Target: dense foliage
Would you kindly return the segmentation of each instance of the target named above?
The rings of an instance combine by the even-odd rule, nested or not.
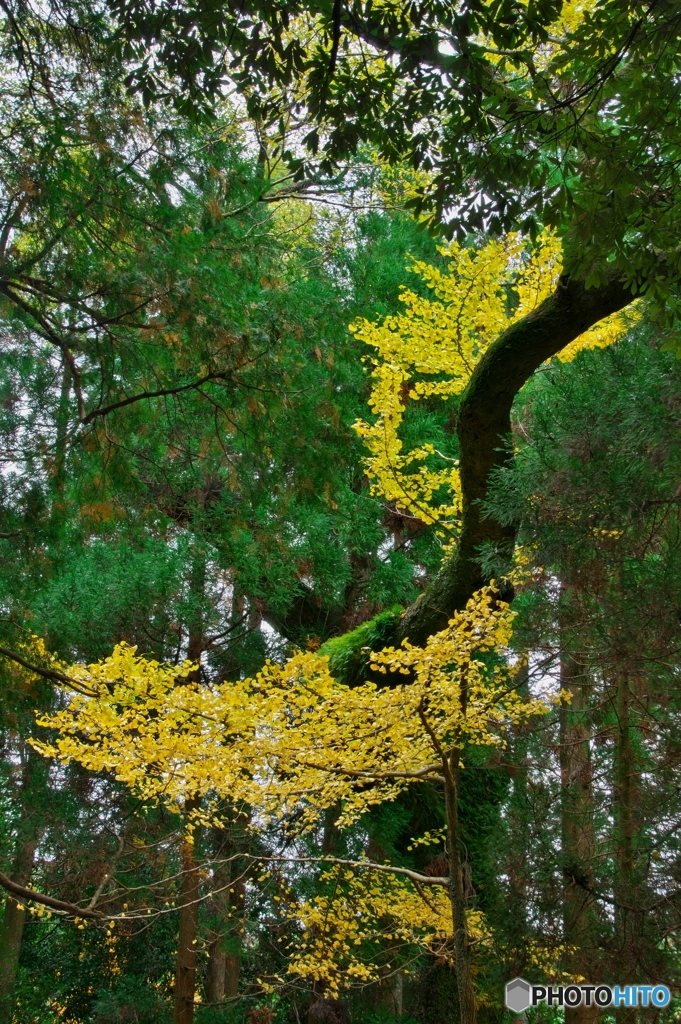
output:
[[[486,3],[156,4],[113,0],[108,4],[3,4],[0,160],[0,739],[4,756],[0,780],[0,1016],[14,1024],[285,1024],[502,1022],[505,981],[663,982],[678,993],[679,869],[679,418],[681,371],[674,353],[676,293],[678,11],[672,3]],[[596,1024],[597,1010],[565,1008],[566,1024]],[[458,239],[438,247],[425,224]]]

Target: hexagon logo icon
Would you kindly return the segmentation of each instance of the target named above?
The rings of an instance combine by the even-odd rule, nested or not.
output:
[[[527,1009],[531,1004],[531,987],[523,978],[516,978],[506,984],[505,993],[505,1003],[507,1008],[516,1013],[520,1013]]]

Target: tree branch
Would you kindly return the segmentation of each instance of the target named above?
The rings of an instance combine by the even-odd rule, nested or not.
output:
[[[103,915],[97,911],[81,908],[69,902],[56,899],[20,885],[0,871],[0,886],[16,897],[41,904],[59,913],[81,918],[102,919]]]
[[[411,869],[364,860],[355,860],[330,857],[268,857],[252,857],[251,859],[270,863],[274,862],[281,863],[327,863],[385,872],[403,876],[420,885],[426,885],[449,886],[449,877],[423,875]]]
[[[216,371],[187,384],[153,391],[145,391],[91,411],[81,419],[82,425],[87,425],[98,417],[103,417],[118,409],[123,408],[142,400],[178,394],[189,390],[198,388],[212,380],[224,380],[227,375],[224,371]]]
[[[342,767],[336,767],[325,765],[320,765],[309,762],[300,762],[301,766],[352,778],[375,780],[408,779],[445,782],[444,776],[440,774],[440,765],[428,765],[422,769],[410,772],[406,771],[373,772],[368,770],[354,770]],[[430,735],[430,729],[427,725],[428,730]]]
[[[83,686],[79,683],[61,672],[35,665],[13,651],[0,646],[0,656],[3,656],[19,664],[23,667],[50,681],[59,683],[75,690],[79,693],[88,696],[95,696],[94,692]]]

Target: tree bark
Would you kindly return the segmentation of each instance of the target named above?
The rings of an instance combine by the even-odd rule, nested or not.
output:
[[[529,766],[530,762],[528,738],[530,727],[528,721],[513,726],[509,733],[509,742],[507,760],[511,786],[508,804],[507,833],[503,843],[504,857],[502,870],[508,879],[507,911],[514,924],[514,931],[520,946],[526,943],[531,928],[528,917],[529,901],[529,881],[530,869],[528,863],[527,852],[532,820],[529,795]],[[524,701],[529,700],[529,669],[527,663],[518,674],[517,691]]]
[[[240,943],[239,934],[242,927],[245,901],[245,885],[234,860],[227,864],[217,865],[213,875],[213,886],[219,891],[213,902],[213,920],[211,929],[208,934],[209,950],[209,960],[206,978],[206,998],[209,1003],[218,1003],[238,995],[241,958],[235,947]],[[218,856],[235,851],[228,837],[226,843],[219,848]]]
[[[561,651],[560,670],[561,688],[570,694],[570,699],[562,704],[559,711],[561,792],[561,845],[562,867],[565,883],[563,902],[564,942],[572,951],[567,958],[572,976],[591,982],[597,968],[598,924],[593,896],[589,892],[593,885],[593,867],[595,852],[594,807],[592,780],[591,737],[589,710],[588,679],[585,666],[579,664],[570,651],[570,623],[564,610],[561,614]],[[595,1006],[566,1007],[565,1024],[592,1024],[600,1018],[600,1010]]]
[[[0,928],[0,1009],[9,1009],[11,995],[15,982],[22,942],[26,913],[26,900],[7,892],[4,912]],[[22,744],[20,748],[22,761],[21,786],[19,799],[21,811],[17,844],[11,880],[22,886],[27,886],[33,870],[37,845],[37,831],[30,798],[31,777],[36,755]]]
[[[616,680],[616,733],[614,767],[614,798],[616,849],[615,856],[615,925],[620,967],[624,982],[633,982],[638,968],[640,947],[644,929],[644,914],[633,910],[639,902],[636,849],[636,838],[638,827],[639,793],[631,716],[632,692],[630,677],[625,665],[620,665]],[[615,1012],[619,1023],[634,1024],[638,1015],[635,1007],[627,1008],[622,1007]]]
[[[181,847],[182,876],[180,890],[179,932],[175,976],[174,1007],[174,1024],[193,1024],[196,981],[198,929],[198,902],[200,894],[200,878],[195,858],[194,843],[186,838]],[[199,683],[201,675],[200,662],[204,647],[203,603],[205,592],[206,559],[205,552],[199,550],[193,554],[189,586],[190,598],[187,658],[200,666],[187,678]],[[198,805],[198,799],[191,797],[185,803],[186,821]],[[198,836],[196,830],[192,838]]]
[[[225,959],[225,979],[224,992],[225,998],[232,998],[238,995],[240,975],[241,957],[239,953],[227,953]]]
[[[207,1003],[220,1003],[224,1001],[225,993],[226,955],[224,947],[224,935],[229,915],[229,888],[231,863],[216,865],[213,869],[213,875],[211,886],[216,891],[210,902],[210,924],[207,934],[207,943],[209,952],[205,983],[205,994]],[[217,852],[218,857],[224,852],[219,845]]]
[[[224,1001],[225,997],[226,967],[226,955],[222,946],[222,935],[218,932],[209,932],[208,936],[209,956],[205,985],[206,1001],[210,1003],[220,1003]]]
[[[180,891],[181,905],[179,913],[179,934],[176,964],[174,1002],[174,1024],[193,1024],[196,979],[198,925],[199,873],[196,863],[193,843],[184,841],[181,852],[183,872]]]
[[[4,913],[0,930],[0,1007],[7,1006],[15,981],[22,941],[26,914],[26,901],[7,893]],[[19,846],[11,879],[24,887],[29,881],[33,868],[37,843],[34,839],[25,839]]]
[[[515,396],[543,362],[556,354],[601,319],[621,309],[633,301],[633,293],[619,280],[613,280],[600,287],[586,290],[583,282],[562,275],[554,293],[528,315],[511,326],[488,349],[475,369],[461,399],[457,427],[463,507],[461,535],[456,551],[445,563],[426,591],[407,609],[398,628],[398,641],[407,637],[412,643],[422,645],[430,635],[445,628],[454,611],[463,609],[473,593],[487,582],[478,561],[481,547],[489,543],[510,553],[516,534],[516,525],[504,525],[485,515],[481,504],[487,498],[490,473],[510,460],[507,445],[511,430],[511,409]]]
[[[449,760],[448,771],[445,772],[445,797],[447,832],[447,850],[449,862],[450,895],[455,947],[457,988],[460,1011],[460,1024],[476,1024],[476,1001],[471,969],[468,933],[466,918],[466,907],[460,851],[460,843],[458,813],[458,764],[460,751],[454,750]]]

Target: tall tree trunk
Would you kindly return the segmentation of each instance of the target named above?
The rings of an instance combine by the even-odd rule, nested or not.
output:
[[[194,841],[186,838],[181,848],[182,875],[180,893],[179,932],[175,976],[174,1009],[174,1024],[193,1024],[196,980],[198,929],[198,903],[200,892],[200,879],[195,857]],[[193,556],[189,587],[190,601],[188,616],[189,630],[187,656],[189,660],[199,665],[204,647],[203,603],[205,591],[206,560],[204,551],[196,551]],[[185,803],[186,821],[198,805],[198,799],[191,797]],[[200,666],[189,678],[200,682]],[[199,833],[195,830],[192,839],[196,839]]]
[[[226,967],[226,956],[223,946],[223,937],[221,932],[211,929],[208,933],[207,938],[209,954],[206,975],[205,990],[206,1000],[208,1004],[224,1002],[225,997]]]
[[[208,934],[209,951],[208,958],[208,969],[206,973],[206,1001],[211,1002],[222,1002],[239,994],[239,980],[241,972],[241,954],[234,948],[240,944],[239,933],[243,927],[246,892],[243,879],[237,877],[230,886],[229,869],[214,873],[214,884],[224,889],[215,900],[213,906],[215,915],[213,925]]]
[[[23,937],[26,913],[24,900],[7,893],[4,912],[0,928],[0,1008],[8,1010],[15,981]],[[22,760],[21,786],[19,800],[21,808],[18,837],[13,870],[10,877],[20,885],[26,886],[30,880],[34,865],[37,842],[36,826],[33,811],[30,805],[30,784],[33,764],[37,755],[22,744],[20,748]]]
[[[622,899],[618,902],[626,902],[628,891],[634,883],[634,870],[635,808],[637,791],[632,740],[631,711],[631,690],[629,676],[625,669],[618,673],[616,700],[617,727],[615,751],[615,785],[614,790],[616,814],[617,840],[617,879]]]
[[[630,678],[626,666],[622,665],[617,673],[616,684],[616,731],[614,765],[614,798],[616,843],[615,864],[615,925],[622,982],[634,982],[638,964],[637,949],[640,944],[644,921],[643,916],[633,909],[637,904],[637,871],[635,843],[638,823],[639,788],[637,782],[631,715],[632,691]],[[617,1012],[617,1020],[633,1024],[637,1018],[637,1009],[620,1007]]]
[[[7,893],[4,913],[0,929],[0,1007],[7,1006],[14,986],[23,936],[24,926],[26,916],[25,901]],[[29,881],[33,868],[37,843],[32,838],[20,842],[15,861],[15,868],[11,875],[11,879],[24,887]]]
[[[511,780],[511,790],[508,809],[508,839],[504,846],[503,872],[508,877],[509,903],[508,908],[520,945],[528,934],[528,884],[527,839],[530,820],[528,786],[528,722],[514,726],[511,732],[508,761]],[[517,687],[519,695],[526,701],[529,697],[529,672],[526,664],[519,675]]]
[[[227,953],[225,959],[225,983],[224,992],[225,998],[233,998],[238,995],[240,978],[241,956],[239,953]]]
[[[181,904],[179,915],[179,936],[176,963],[174,1003],[174,1024],[193,1024],[196,981],[198,926],[199,873],[196,863],[193,843],[184,841],[181,852],[182,859]]]
[[[582,977],[590,982],[597,967],[597,919],[594,898],[589,891],[593,886],[593,868],[595,852],[594,809],[592,778],[590,714],[588,686],[589,682],[585,666],[579,664],[570,653],[569,625],[563,612],[561,624],[561,649],[560,672],[561,686],[571,697],[562,704],[559,712],[560,730],[561,824],[562,867],[565,880],[563,903],[564,942],[573,951],[569,956],[569,967],[574,978]],[[565,1007],[565,1024],[592,1024],[601,1016],[597,1006]]]
[[[445,797],[447,828],[447,850],[449,862],[450,896],[452,911],[456,964],[456,972],[461,1024],[476,1024],[476,1001],[471,968],[469,939],[466,918],[466,907],[460,849],[460,842],[458,812],[458,783],[460,750],[455,749],[450,758],[445,775]]]
[[[245,904],[245,883],[243,877],[238,877],[234,881],[230,895],[230,901],[235,919],[235,924],[230,936],[230,948],[226,957],[225,984],[225,998],[234,997],[238,995],[241,961],[241,954],[237,951],[241,944],[241,935],[244,926]]]
[[[213,900],[213,917],[208,935],[209,949],[209,960],[206,978],[206,1000],[211,1003],[218,1003],[238,995],[241,958],[236,948],[240,945],[239,933],[242,928],[245,898],[245,887],[235,861],[231,860],[226,864],[218,864],[214,870],[212,884],[217,893]],[[222,831],[222,841],[218,844],[217,856],[223,858],[235,852],[234,845],[227,831]]]

